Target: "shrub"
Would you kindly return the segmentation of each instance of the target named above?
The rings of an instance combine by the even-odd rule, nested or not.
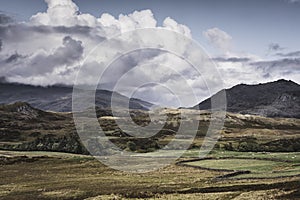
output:
[[[127,144],[127,148],[131,151],[136,151],[137,149],[136,144],[134,142],[130,141],[128,141]]]
[[[249,141],[251,142],[244,142],[240,143],[238,147],[238,151],[246,152],[250,151],[248,152],[256,152],[265,150],[261,148],[259,144],[253,141]]]

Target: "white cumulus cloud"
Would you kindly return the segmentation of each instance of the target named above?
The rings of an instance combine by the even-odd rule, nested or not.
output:
[[[100,18],[87,13],[81,13],[79,7],[71,0],[44,0],[48,6],[46,12],[40,12],[32,16],[28,22],[16,22],[0,25],[0,62],[1,66],[0,71],[0,77],[5,77],[10,81],[36,85],[40,85],[65,84],[72,85],[75,79],[81,63],[95,46],[107,39],[114,37],[116,35],[137,29],[158,27],[155,17],[151,10],[147,10],[135,11],[127,15],[121,14],[116,17],[108,13],[99,13]],[[157,51],[153,51],[125,56],[119,61],[112,68],[102,80],[102,85],[103,89],[113,89],[114,85],[122,75],[137,66],[142,66],[146,63],[149,67],[140,67],[128,75],[128,80],[122,87],[124,95],[131,95],[126,93],[127,89],[133,86],[137,80],[147,81],[155,81],[170,88],[184,89],[185,82],[194,83],[195,77],[188,77],[193,73],[186,67],[183,67],[187,64],[171,56],[167,56],[164,52]],[[174,19],[167,17],[163,22],[161,28],[171,30],[182,34],[190,38],[192,37],[191,30],[186,26],[175,21]],[[97,71],[102,70],[100,63],[92,61],[85,64],[86,69],[85,78],[81,80],[83,84],[88,84],[97,80],[98,77],[94,77]],[[152,86],[144,87],[145,91],[157,91],[156,95],[147,94],[149,97],[159,96],[170,104],[176,100],[176,97],[170,97],[170,93],[165,95],[161,87]],[[186,81],[182,78],[178,81],[178,75],[167,68],[156,68],[157,64],[162,64],[176,69],[180,73],[184,74]],[[125,44],[120,41],[114,41],[106,52],[114,51],[123,47],[119,46]],[[129,39],[139,41],[138,34],[135,38]],[[174,41],[172,44],[176,45],[178,41],[174,37]],[[185,104],[188,104],[188,95],[186,92],[186,100]],[[151,35],[142,37],[151,40]],[[182,49],[181,52],[189,52],[188,49]],[[130,40],[126,44],[130,45]]]
[[[232,44],[232,38],[229,34],[222,30],[218,28],[212,28],[203,32],[203,34],[208,40],[208,41],[218,49],[226,53],[230,51]]]

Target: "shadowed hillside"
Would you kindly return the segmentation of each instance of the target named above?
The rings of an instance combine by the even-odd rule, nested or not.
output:
[[[227,111],[235,113],[250,114],[265,116],[270,117],[279,117],[300,118],[300,85],[297,84],[291,81],[281,80],[264,84],[252,85],[241,84],[225,90],[227,98]],[[202,102],[198,105],[194,107],[194,109],[209,110],[211,106],[211,97]],[[219,93],[218,93],[212,97],[218,98]]]
[[[8,83],[0,80],[0,103],[8,104],[20,101],[29,103],[31,105],[39,109],[60,112],[70,112],[72,109],[72,96],[73,88],[66,86],[58,86],[60,85],[46,87],[27,85],[12,83]],[[114,93],[114,97],[118,100],[118,105],[122,108],[128,108],[128,100],[130,109],[141,109],[146,110],[154,104],[148,102],[133,98],[129,99],[125,96],[118,93]],[[110,108],[111,103],[111,99],[113,92],[105,90],[97,90],[96,94],[95,99],[96,106],[103,108]]]

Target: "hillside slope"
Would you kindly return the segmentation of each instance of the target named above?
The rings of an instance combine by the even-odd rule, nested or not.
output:
[[[279,117],[300,118],[300,85],[297,84],[291,81],[281,80],[264,84],[252,85],[241,84],[225,90],[227,98],[227,111],[235,113],[259,115],[269,117]],[[211,98],[204,101],[193,107],[195,109],[209,110],[211,106]],[[212,97],[216,97],[220,94],[218,93]]]
[[[82,144],[83,143],[93,147],[99,147],[97,136],[97,132],[89,132],[87,125],[86,128],[89,137],[79,138],[72,117],[72,113],[64,113],[48,112],[37,109],[24,102],[19,102],[9,105],[0,105],[0,149],[6,150],[45,151],[54,151],[74,153],[87,154],[87,151]],[[237,148],[241,143],[250,142],[260,147],[268,147],[268,151],[300,151],[299,147],[300,141],[300,119],[284,118],[269,118],[251,115],[247,115],[227,113],[224,126],[221,132],[220,145],[226,147],[227,144],[232,143],[232,148]],[[192,124],[197,121],[199,122],[196,138],[191,148],[198,148],[201,144],[203,139],[206,134],[212,116],[207,112],[183,109],[184,110],[165,110],[156,114],[161,115],[168,114],[168,119],[161,130],[153,130],[157,133],[155,136],[148,138],[130,136],[131,130],[126,128],[120,129],[113,117],[107,117],[111,115],[111,111],[97,108],[97,113],[99,124],[106,135],[110,140],[122,149],[126,149],[128,141],[134,142],[137,148],[148,151],[167,145],[173,139],[175,134],[179,137],[177,132],[179,128],[181,120]],[[147,124],[149,119],[146,111],[138,111],[136,109],[131,117],[123,118],[123,122],[134,120],[138,124],[142,126]],[[181,131],[179,141],[184,143],[186,136],[195,131],[192,125],[187,127],[192,127]],[[186,118],[180,119],[180,112],[185,113]],[[154,123],[162,123],[158,120],[153,120]],[[100,151],[107,150],[103,147]]]

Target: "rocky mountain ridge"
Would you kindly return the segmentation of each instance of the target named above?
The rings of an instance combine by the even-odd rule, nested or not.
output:
[[[233,87],[225,90],[227,99],[227,111],[235,113],[248,114],[259,115],[267,117],[279,117],[296,118],[300,118],[300,85],[294,82],[281,79],[277,81],[273,82],[265,83],[261,84],[253,85],[240,84]],[[193,109],[210,110],[211,108],[211,98],[218,98],[218,95],[220,95],[221,91],[220,92],[205,100],[197,105],[193,107]]]

